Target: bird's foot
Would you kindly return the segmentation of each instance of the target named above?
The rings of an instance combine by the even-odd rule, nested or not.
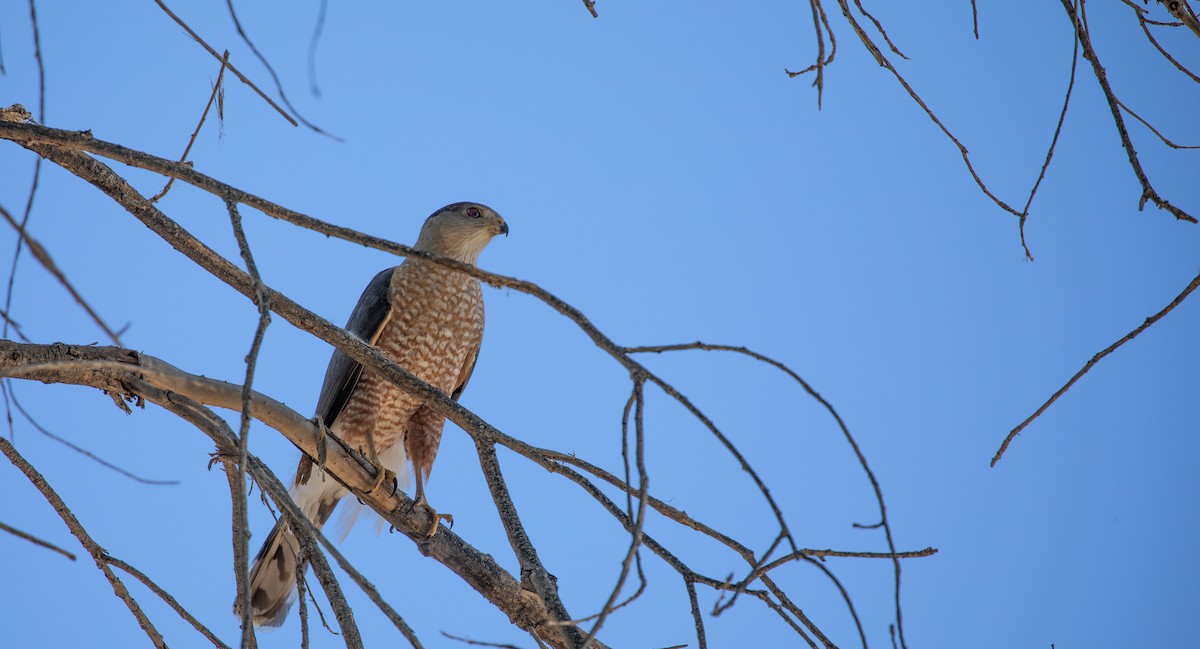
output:
[[[390,482],[393,486],[394,492],[398,479],[397,474],[393,471],[384,467],[380,467],[374,483],[370,488],[363,492],[366,496],[372,494],[386,482]]]
[[[413,507],[420,507],[426,510],[429,514],[431,518],[430,526],[426,533],[426,537],[432,537],[436,534],[440,520],[445,520],[450,528],[453,526],[453,517],[451,514],[439,513],[427,502],[424,496],[420,496],[417,500],[413,501]]]

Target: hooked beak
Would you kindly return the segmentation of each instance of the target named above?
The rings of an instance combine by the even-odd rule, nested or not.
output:
[[[509,227],[506,222],[501,219],[500,224],[498,230],[498,234],[503,234],[507,237],[509,231]]]

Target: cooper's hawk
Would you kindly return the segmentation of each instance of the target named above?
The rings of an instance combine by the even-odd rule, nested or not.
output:
[[[378,348],[383,354],[419,378],[457,400],[467,384],[476,363],[484,325],[484,308],[479,280],[432,263],[407,260],[399,266],[382,271],[368,285],[351,314],[346,329]],[[329,364],[318,400],[317,416],[351,447],[369,452],[378,465],[393,471],[404,485],[410,460],[415,480],[414,501],[434,515],[429,534],[435,533],[440,516],[425,501],[424,490],[438,447],[445,420],[416,397],[409,395],[336,349]],[[259,551],[249,574],[253,623],[278,627],[285,619],[295,593],[298,542],[288,525],[280,518]],[[442,208],[427,219],[413,248],[473,264],[494,235],[509,233],[507,224],[495,211],[481,204],[464,202]],[[320,528],[347,491],[338,481],[313,476],[311,459],[302,456],[291,490],[292,497],[307,517]]]

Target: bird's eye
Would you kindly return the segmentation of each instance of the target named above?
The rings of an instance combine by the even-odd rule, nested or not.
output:
[[[482,214],[480,210],[476,207],[469,207],[466,211],[467,215],[472,218],[481,218]]]

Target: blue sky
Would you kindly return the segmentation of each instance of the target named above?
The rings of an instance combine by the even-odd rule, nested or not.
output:
[[[809,77],[787,79],[816,54],[804,3],[601,3],[596,21],[576,2],[331,5],[316,60],[321,98],[308,93],[306,63],[318,3],[237,9],[303,115],[345,142],[289,126],[244,86],[227,77],[224,122],[208,121],[190,157],[201,171],[298,211],[401,242],[413,242],[423,217],[448,202],[477,199],[499,210],[513,230],[483,253],[482,267],[536,282],[577,307],[621,345],[703,341],[747,346],[791,365],[839,409],[880,478],[899,549],[939,548],[938,556],[904,562],[904,631],[911,647],[1183,646],[1193,640],[1200,565],[1190,550],[1196,535],[1200,410],[1195,387],[1200,309],[1193,299],[1099,365],[1016,441],[997,469],[987,465],[999,442],[1088,359],[1167,304],[1197,273],[1197,229],[1151,207],[1138,212],[1139,189],[1089,65],[1081,60],[1066,126],[1025,230],[1036,261],[1024,260],[1015,221],[978,192],[955,149],[861,45],[831,4],[838,49],[819,111]],[[226,480],[205,468],[210,442],[154,406],[126,417],[96,390],[18,382],[15,393],[44,426],[145,477],[180,480],[179,486],[141,486],[70,452],[17,418],[14,439],[105,548],[147,572],[229,643],[236,641]],[[1024,205],[1060,111],[1072,50],[1070,23],[1057,3],[980,4],[980,41],[972,38],[970,3],[872,9],[910,60],[896,65],[961,140],[990,188],[1012,205]],[[125,344],[193,372],[240,382],[256,318],[254,306],[185,260],[96,190],[47,163],[29,229],[110,324],[129,325]],[[202,109],[219,66],[151,3],[54,5],[38,4],[47,79],[46,123],[171,158],[179,155]],[[731,436],[768,483],[803,547],[884,551],[882,534],[850,527],[879,518],[869,486],[833,421],[782,374],[740,357],[683,352],[643,360],[702,407]],[[488,289],[484,351],[463,404],[509,434],[617,469],[627,374],[563,318],[525,294]],[[144,636],[97,570],[0,534],[0,623],[11,646],[144,643]],[[607,598],[627,543],[625,533],[580,491],[505,451],[500,458],[530,532],[574,616],[593,613]],[[761,550],[774,536],[770,512],[734,461],[669,399],[651,389],[647,409],[649,470],[657,496]],[[484,600],[404,540],[359,527],[342,546],[430,646],[462,646],[439,633],[532,646]],[[264,281],[333,321],[343,322],[367,280],[397,259],[243,211]],[[1124,101],[1180,143],[1199,144],[1198,91],[1145,43],[1128,7],[1096,4],[1088,14],[1099,55]],[[457,533],[513,571],[515,566],[467,436],[450,425],[428,488],[432,504],[455,515]],[[617,647],[696,646],[682,581],[647,552],[648,592],[609,620],[600,638]],[[328,346],[276,318],[262,352],[255,386],[309,415],[329,356]],[[12,313],[36,342],[103,343],[102,334],[35,261],[21,260]],[[0,9],[0,104],[38,103],[27,7],[11,2]],[[829,560],[852,594],[872,646],[890,646],[891,566],[878,560]],[[1196,152],[1171,151],[1130,119],[1130,132],[1158,192],[1196,215]],[[79,551],[58,517],[16,470],[0,466],[0,521]],[[842,647],[858,639],[836,591],[813,569],[793,564],[776,573],[795,601]],[[747,599],[706,625],[712,647],[776,646],[799,641],[772,613]],[[222,202],[178,184],[160,207],[228,258],[238,255]],[[223,7],[171,7],[266,90],[270,79],[238,38]],[[646,529],[713,577],[743,569],[736,557],[655,517]],[[30,153],[0,145],[0,202],[12,213],[23,207],[34,163]],[[172,646],[202,646],[202,640],[138,585],[131,586]],[[255,426],[251,450],[287,476],[298,452],[272,430]],[[359,598],[358,621],[370,646],[403,640]],[[1161,41],[1194,67],[1198,42],[1186,34],[1161,33]],[[295,614],[285,629],[259,635],[262,647],[298,645]],[[147,195],[164,181],[117,166]],[[271,522],[260,507],[251,512],[256,544]],[[316,631],[313,646],[338,646],[338,638]],[[717,595],[699,591],[706,611]]]

